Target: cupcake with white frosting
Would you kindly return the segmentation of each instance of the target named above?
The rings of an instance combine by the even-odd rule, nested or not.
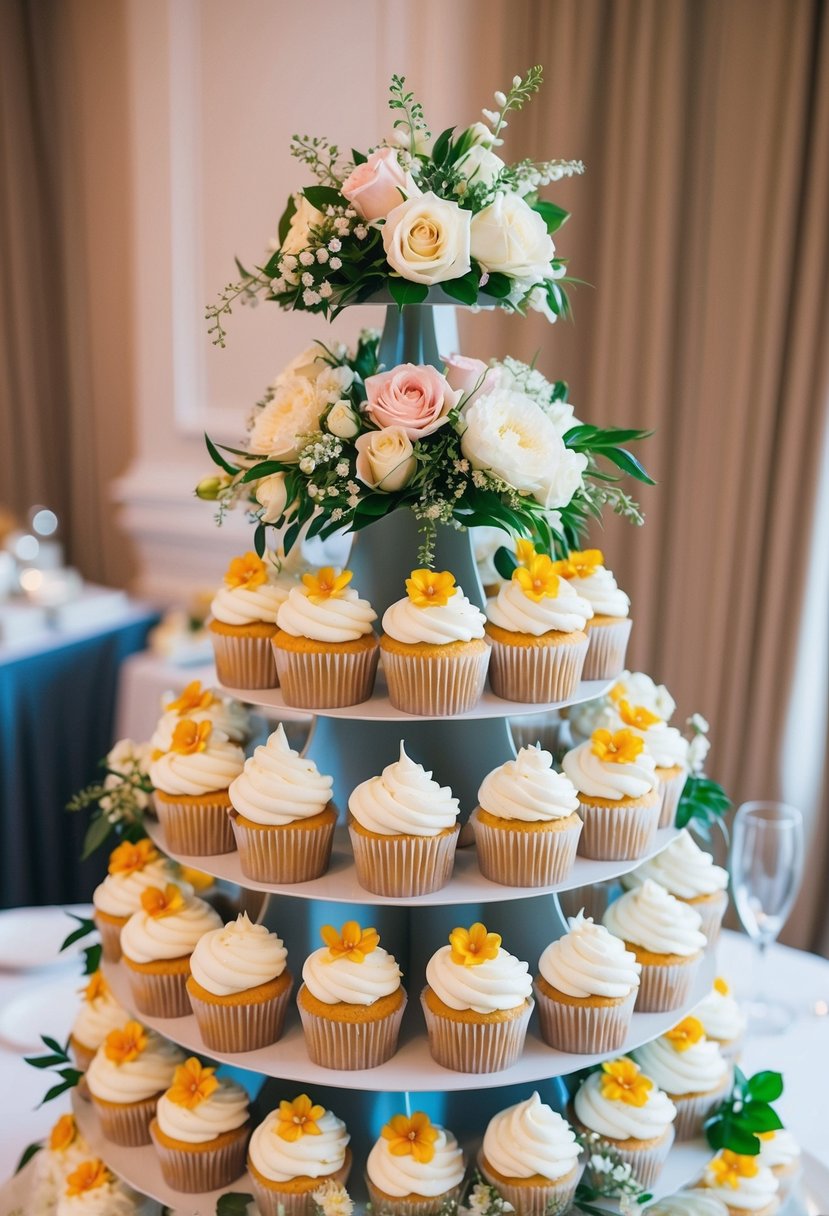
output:
[[[313,952],[305,961],[297,1001],[309,1056],[314,1063],[326,1068],[348,1070],[371,1068],[383,1063],[395,1053],[407,995],[400,982],[401,972],[396,960],[379,943],[379,936],[373,928],[363,929],[357,921],[346,921],[339,931],[327,924],[320,932],[326,946]]]
[[[233,688],[272,688],[278,685],[278,675],[271,642],[277,631],[277,613],[296,581],[292,576],[279,573],[273,564],[265,561],[254,552],[250,551],[232,559],[225,574],[223,583],[211,602],[208,626],[213,646],[217,675],[220,683]]]
[[[612,732],[606,729],[597,729],[589,740],[564,753],[562,769],[578,792],[580,814],[584,824],[578,850],[580,855],[599,860],[632,860],[643,856],[652,846],[659,822],[661,801],[653,758],[645,751],[642,739],[627,729]]]
[[[688,1016],[664,1034],[635,1050],[634,1057],[644,1071],[670,1097],[677,1109],[675,1128],[677,1140],[684,1141],[701,1134],[704,1122],[727,1095],[731,1085],[732,1069],[720,1052],[716,1043],[707,1039],[701,1022],[695,1016]]]
[[[215,1067],[204,1067],[196,1057],[191,1057],[176,1068],[171,1084],[158,1101],[155,1118],[150,1123],[150,1133],[165,1182],[174,1190],[192,1194],[215,1190],[229,1185],[244,1172],[247,1143],[250,1132],[249,1099],[244,1088],[232,1080],[215,1076]]]
[[[644,706],[665,722],[670,722],[676,709],[675,702],[665,685],[657,685],[647,673],[624,670],[617,678],[615,683],[608,693],[598,698],[572,707],[567,713],[574,744],[590,739],[594,730],[601,728],[618,729],[618,702],[624,698],[632,705]]]
[[[564,1118],[541,1100],[536,1091],[529,1098],[498,1113],[488,1122],[478,1159],[478,1166],[483,1177],[512,1206],[519,1216],[544,1216],[548,1213],[568,1210],[582,1171],[578,1160],[580,1148],[572,1129]]]
[[[149,743],[150,751],[163,753],[170,749],[174,728],[182,718],[188,718],[196,722],[210,721],[213,727],[228,737],[231,742],[243,747],[251,736],[250,713],[240,702],[232,698],[221,696],[215,689],[203,687],[200,679],[189,683],[178,695],[168,691],[162,701],[162,712]]]
[[[622,671],[632,626],[630,615],[630,598],[618,585],[612,572],[605,566],[603,553],[598,548],[581,551],[571,551],[566,559],[555,565],[561,576],[569,580],[578,594],[590,604],[594,614],[587,620],[586,629],[589,644],[582,677],[587,680],[604,680],[614,677]]]
[[[713,1195],[699,1189],[679,1191],[673,1195],[664,1197],[648,1207],[649,1216],[728,1216],[727,1207]]]
[[[367,600],[361,599],[355,589],[349,586],[352,576],[350,571],[337,572],[333,567],[325,567],[313,573],[303,573],[301,584],[294,585],[277,616],[278,629],[272,641],[277,670],[286,705],[309,709],[341,707],[361,703],[371,695],[379,654],[379,643],[372,627],[376,614]]]
[[[157,1212],[158,1208],[154,1201],[138,1193],[113,1174],[101,1159],[88,1154],[61,1181],[53,1211],[56,1216],[142,1216]]]
[[[443,716],[465,712],[476,704],[482,694],[490,658],[490,648],[484,638],[485,617],[456,584],[452,573],[418,569],[406,581],[407,595],[394,603],[385,611],[382,621],[381,653],[391,704],[404,712],[429,716]]]
[[[142,908],[131,917],[121,932],[122,957],[129,981],[134,1006],[138,1011],[156,1017],[171,1018],[187,1016],[191,1011],[186,985],[190,970],[190,957],[200,937],[207,932],[221,926],[221,918],[209,904],[194,895],[186,893],[175,884],[168,884],[164,889],[151,887],[142,893]]]
[[[158,1099],[171,1082],[176,1068],[185,1059],[184,1054],[176,1045],[133,1020],[129,1020],[120,1028],[110,1032],[96,1054],[86,1074],[87,1084],[105,1136],[114,1142],[127,1148],[150,1144],[149,1126],[155,1112]]]
[[[350,1173],[352,1156],[349,1144],[350,1137],[342,1120],[304,1093],[291,1101],[284,1100],[256,1127],[250,1140],[247,1163],[257,1208],[261,1216],[312,1216],[314,1205],[310,1195],[323,1183],[328,1182],[344,1186]]]
[[[624,696],[616,695],[613,704],[619,727],[628,729],[642,739],[647,751],[654,759],[662,800],[659,827],[673,826],[678,805],[687,779],[689,768],[689,742],[676,727],[670,726],[647,706],[631,703]]]
[[[576,1124],[584,1132],[596,1133],[611,1144],[622,1162],[629,1164],[636,1179],[647,1191],[655,1183],[674,1142],[674,1124],[676,1108],[667,1095],[654,1084],[628,1056],[605,1062],[597,1071],[588,1075],[574,1095],[572,1107]]]
[[[373,1210],[395,1216],[438,1216],[445,1206],[458,1198],[465,1171],[463,1154],[454,1135],[448,1130],[433,1123],[424,1112],[416,1111],[410,1115],[396,1114],[387,1123],[370,1151],[366,1164],[366,1182]]]
[[[626,889],[633,889],[649,878],[659,883],[671,894],[681,901],[690,905],[700,914],[702,930],[711,945],[716,942],[728,903],[728,871],[714,863],[712,855],[698,846],[686,828],[661,852],[642,863],[621,880]]]
[[[41,1151],[37,1153],[29,1176],[32,1212],[47,1214],[53,1212],[63,1190],[66,1177],[82,1163],[93,1156],[92,1150],[78,1127],[74,1114],[66,1112],[56,1120],[43,1144]]]
[[[779,1193],[782,1198],[786,1196],[801,1172],[801,1148],[792,1134],[786,1127],[757,1134],[760,1144],[759,1163],[763,1166],[768,1167],[779,1183]]]
[[[451,877],[456,845],[460,829],[458,822],[459,805],[450,788],[441,786],[423,766],[409,757],[401,740],[399,759],[385,767],[381,774],[358,785],[349,798],[349,830],[355,861],[358,883],[367,890],[384,896],[407,897],[426,894],[444,887]]]
[[[717,1043],[723,1056],[733,1064],[739,1057],[746,1029],[747,1021],[727,982],[721,975],[714,979],[713,987],[706,997],[694,1008],[693,1012],[703,1025],[707,1037]]]
[[[277,1041],[282,1033],[293,980],[287,966],[287,952],[281,939],[263,925],[252,923],[243,911],[235,920],[200,937],[190,958],[190,974],[185,987],[206,1048],[222,1052],[245,1052],[266,1046]]]
[[[773,1216],[779,1209],[779,1182],[769,1167],[762,1164],[758,1156],[745,1156],[724,1148],[708,1163],[703,1178],[703,1186],[726,1206],[729,1216]]]
[[[632,951],[626,949],[624,942],[581,912],[570,920],[568,932],[548,945],[540,957],[534,986],[539,1012],[541,1034],[545,1042],[558,1050],[576,1053],[603,1053],[621,1049],[627,1035],[639,987],[641,967]]]
[[[281,723],[264,744],[259,746],[244,764],[244,769],[230,784],[229,799],[232,807],[230,821],[238,850],[243,874],[259,882],[292,884],[316,878],[325,872],[329,863],[337,814],[332,802],[333,778],[320,773],[313,760],[301,756],[291,748]]]
[[[553,770],[553,756],[548,752],[534,746],[521,748],[515,760],[509,760],[486,776],[478,791],[479,804],[470,819],[475,835],[478,863],[481,873],[491,881],[514,887],[533,887],[550,886],[564,881],[573,867],[582,824],[578,813],[578,796],[569,778]]]
[[[430,1053],[441,1066],[462,1072],[489,1073],[506,1069],[516,1062],[522,1051],[533,1006],[532,985],[528,964],[501,948],[501,935],[487,931],[483,923],[477,922],[468,928],[458,927],[449,934],[449,946],[442,946],[429,960],[426,970],[427,983],[420,996],[428,1032]]]
[[[107,961],[116,962],[121,958],[120,934],[130,916],[141,908],[141,895],[149,886],[163,886],[174,879],[174,868],[168,859],[159,853],[152,841],[145,837],[136,842],[124,841],[113,850],[109,857],[107,877],[95,888],[93,895],[93,918],[101,938],[103,956]]]
[[[647,878],[642,885],[622,895],[609,906],[603,919],[605,926],[631,950],[642,967],[640,986],[636,1007],[639,1012],[669,1011],[677,1008],[688,1000],[707,940],[701,931],[699,914],[689,905],[677,900],[656,882]]]
[[[82,1000],[70,1032],[69,1045],[78,1068],[85,1072],[96,1052],[110,1031],[123,1025],[128,1019],[128,1014],[113,995],[101,970],[95,970],[88,978],[82,991]],[[81,1092],[85,1093],[85,1084]]]
[[[594,610],[557,571],[557,566],[548,555],[534,552],[524,541],[518,548],[519,558],[526,557],[513,572],[511,578],[486,605],[486,633],[492,647],[490,682],[495,693],[508,700],[527,703],[563,702],[572,696],[581,678],[588,647],[586,625]]]
[[[154,755],[150,770],[156,812],[164,830],[166,846],[172,853],[193,856],[211,856],[233,851],[233,835],[227,813],[230,806],[228,787],[244,766],[244,751],[208,720],[197,722],[189,718],[181,718],[173,729],[167,751]]]

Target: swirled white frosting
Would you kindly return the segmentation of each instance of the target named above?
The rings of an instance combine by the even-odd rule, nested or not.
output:
[[[259,745],[245,763],[243,772],[231,782],[229,794],[233,807],[243,816],[256,823],[268,826],[278,826],[317,815],[325,809],[332,796],[333,778],[321,774],[312,760],[301,756],[291,748],[281,722],[264,745]]]
[[[595,568],[591,574],[573,579],[573,585],[579,595],[588,601],[595,614],[623,618],[629,616],[630,598],[618,585],[614,576],[610,570],[600,565]]]
[[[704,1176],[705,1186],[731,1210],[751,1212],[763,1210],[773,1202],[779,1187],[779,1180],[766,1165],[759,1165],[757,1174],[752,1177],[738,1177],[736,1187],[720,1184],[709,1163]]]
[[[681,1191],[674,1195],[665,1197],[648,1207],[649,1216],[729,1216],[726,1206],[718,1199],[702,1190]]]
[[[167,858],[158,857],[141,869],[132,871],[109,874],[95,890],[93,894],[93,904],[96,909],[108,915],[116,917],[128,917],[141,908],[141,894],[149,887],[158,887],[163,888],[174,879],[175,871]],[[184,883],[176,883],[190,894],[193,889]]]
[[[618,692],[620,700],[625,698],[632,706],[643,706],[656,715],[664,722],[669,722],[676,708],[675,702],[664,685],[657,685],[646,673],[625,671],[616,680],[613,692]],[[616,702],[608,695],[596,699],[571,708],[569,718],[574,738],[577,742],[589,739],[596,729],[603,728],[614,730],[620,728]]]
[[[623,885],[630,890],[640,885],[649,878],[657,882],[673,895],[682,899],[690,899],[700,896],[714,894],[727,888],[729,875],[726,870],[714,864],[713,857],[697,845],[688,831],[684,828],[662,852],[640,864],[636,869],[622,878]]]
[[[221,1078],[217,1089],[192,1109],[173,1102],[167,1093],[163,1094],[158,1102],[156,1115],[160,1131],[170,1138],[189,1144],[203,1144],[242,1126],[249,1118],[248,1095],[242,1086],[226,1078]]]
[[[595,1071],[589,1075],[575,1094],[574,1107],[577,1118],[586,1128],[610,1139],[619,1141],[631,1138],[642,1140],[658,1139],[670,1127],[676,1116],[676,1108],[665,1093],[655,1086],[649,1091],[644,1105],[636,1106],[606,1097],[602,1091],[601,1081],[604,1074]]]
[[[459,801],[452,796],[451,788],[440,786],[424,768],[409,757],[401,740],[399,760],[383,768],[382,774],[357,785],[349,799],[349,810],[359,825],[368,831],[384,835],[433,836],[446,829],[454,827],[459,811]]]
[[[521,961],[500,947],[496,957],[475,965],[468,966],[454,962],[451,957],[451,947],[447,945],[439,949],[429,960],[426,970],[426,980],[438,998],[446,1005],[455,1010],[470,1010],[482,1014],[513,1009],[531,997],[532,983],[527,962]]]
[[[150,773],[152,784],[163,793],[172,796],[196,796],[227,789],[232,781],[243,770],[245,759],[242,749],[228,739],[226,735],[214,729],[206,741],[205,749],[187,754],[169,751],[152,762]]]
[[[576,1164],[580,1149],[572,1129],[563,1117],[541,1101],[539,1094],[535,1091],[529,1098],[498,1113],[490,1121],[483,1137],[483,1153],[487,1161],[499,1174],[509,1178],[527,1178],[537,1174],[553,1182],[570,1173]]]
[[[669,1094],[678,1096],[697,1093],[710,1093],[725,1087],[729,1076],[729,1066],[722,1056],[716,1043],[703,1037],[683,1051],[677,1050],[671,1040],[664,1035],[641,1046],[633,1054],[645,1074]]]
[[[446,1129],[437,1128],[438,1135],[433,1144],[434,1155],[428,1163],[417,1162],[412,1155],[394,1156],[389,1149],[389,1142],[383,1138],[377,1140],[370,1151],[366,1165],[367,1174],[370,1181],[387,1195],[398,1198],[413,1194],[429,1198],[440,1195],[457,1187],[464,1177],[465,1167],[462,1152],[454,1135]]]
[[[249,1158],[255,1169],[266,1178],[275,1182],[287,1182],[298,1177],[319,1178],[329,1176],[342,1168],[350,1138],[343,1122],[327,1109],[316,1122],[319,1131],[317,1135],[302,1135],[292,1142],[278,1135],[279,1113],[273,1110],[254,1131],[249,1146]]]
[[[676,955],[689,957],[704,949],[707,943],[705,935],[700,931],[701,917],[692,906],[677,899],[656,882],[647,878],[641,886],[626,893],[610,904],[604,915],[603,922],[610,932],[628,942],[655,953]]]
[[[356,640],[370,633],[377,616],[368,601],[360,598],[355,588],[347,587],[339,594],[316,602],[309,597],[309,590],[303,585],[295,585],[278,611],[277,622],[279,629],[290,635],[325,643],[342,643]]]
[[[216,621],[233,626],[242,626],[261,622],[276,624],[279,610],[297,584],[293,576],[282,574],[271,574],[266,582],[255,588],[221,586],[211,602],[210,613]]]
[[[596,924],[581,911],[576,917],[570,919],[568,932],[548,945],[539,959],[539,971],[544,980],[558,991],[575,998],[594,996],[615,999],[625,998],[639,985],[641,968],[633,953],[626,950],[624,942],[612,934],[602,925]]]
[[[111,1031],[123,1026],[129,1020],[129,1014],[117,1001],[107,986],[104,991],[92,1001],[84,999],[79,1008],[72,1026],[71,1035],[82,1045],[91,1049],[97,1049]]]
[[[722,993],[713,987],[708,995],[694,1008],[693,1014],[702,1023],[707,1036],[720,1042],[732,1042],[742,1035],[746,1027],[746,1018],[738,1003],[730,992]]]
[[[641,731],[635,727],[626,727],[642,737],[647,751],[653,757],[658,768],[688,767],[689,743],[677,728],[660,721]]]
[[[553,756],[538,746],[521,747],[515,760],[510,760],[487,774],[478,791],[480,807],[497,818],[527,822],[544,822],[566,817],[578,809],[578,796],[570,780],[553,769]]]
[[[130,1103],[144,1100],[167,1089],[172,1081],[175,1068],[184,1061],[184,1053],[176,1045],[150,1030],[145,1030],[148,1041],[146,1047],[135,1059],[119,1063],[108,1058],[104,1044],[98,1049],[85,1075],[92,1096],[114,1103]]]
[[[195,981],[214,996],[225,996],[243,992],[276,979],[284,972],[287,961],[287,952],[281,939],[264,925],[252,923],[243,911],[237,919],[222,927],[203,934],[197,942],[190,959],[190,971]]]
[[[618,801],[626,797],[641,798],[656,787],[655,763],[652,757],[645,751],[640,752],[636,759],[627,763],[616,763],[603,760],[592,751],[592,743],[588,741],[568,751],[563,757],[562,764],[563,771],[578,791],[586,796]]]
[[[394,957],[383,948],[379,946],[363,957],[363,962],[355,962],[342,955],[336,956],[326,947],[314,951],[303,964],[302,977],[310,993],[321,1002],[332,1005],[339,1003],[368,1006],[380,999],[397,991],[400,985],[401,971]]]
[[[385,633],[400,643],[409,644],[424,643],[438,645],[461,641],[466,642],[484,637],[485,618],[479,609],[471,603],[459,586],[445,604],[422,608],[415,605],[407,596],[393,603],[385,612],[382,619],[382,626]]]
[[[59,1192],[54,1210],[55,1216],[138,1216],[148,1208],[149,1201],[134,1191],[120,1179],[113,1177],[111,1181],[79,1194],[70,1196],[67,1192],[65,1179],[61,1179]],[[91,1152],[85,1160],[93,1160]]]
[[[241,703],[231,698],[221,697],[214,692],[212,704],[203,708],[188,709],[184,712],[172,710],[164,710],[159,719],[149,744],[151,752],[158,751],[165,752],[171,747],[174,728],[185,717],[198,723],[209,720],[215,729],[225,735],[234,743],[244,745],[250,736],[251,731],[250,714]],[[175,695],[169,691],[163,698],[163,703],[167,704]]]
[[[551,631],[570,633],[583,630],[587,621],[594,613],[590,603],[580,595],[566,579],[560,579],[557,594],[553,596],[545,596],[537,601],[526,595],[518,581],[513,579],[501,586],[496,597],[486,602],[486,617],[495,625],[510,632],[540,636]]]
[[[179,910],[160,916],[151,916],[143,908],[131,916],[121,931],[121,948],[125,957],[136,963],[143,963],[180,958],[191,954],[200,937],[206,932],[221,927],[222,922],[218,914],[209,904],[195,896],[185,897],[183,905]]]
[[[760,1152],[758,1156],[759,1163],[771,1169],[782,1167],[789,1167],[798,1162],[801,1156],[801,1149],[791,1132],[787,1129],[780,1128],[760,1138]]]

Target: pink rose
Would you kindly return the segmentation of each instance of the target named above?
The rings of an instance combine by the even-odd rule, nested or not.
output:
[[[383,147],[373,152],[364,163],[357,165],[342,185],[341,192],[362,218],[369,221],[384,218],[405,199],[421,195],[411,175],[401,167],[395,149]]]
[[[420,366],[408,363],[367,378],[365,384],[367,395],[366,409],[373,421],[382,428],[402,427],[409,439],[414,440],[429,435],[446,422],[450,410],[457,404],[461,394],[452,389],[444,376],[431,366]]]
[[[480,359],[455,354],[450,356],[441,356],[444,362],[446,379],[451,388],[459,391],[467,400],[466,404],[470,404],[480,396],[493,390],[497,387],[498,374],[496,369],[490,368]]]

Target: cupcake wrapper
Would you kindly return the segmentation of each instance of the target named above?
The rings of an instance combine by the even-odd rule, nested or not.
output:
[[[670,1128],[666,1140],[651,1148],[644,1148],[635,1150],[619,1148],[618,1145],[614,1145],[621,1160],[630,1164],[634,1175],[645,1190],[650,1190],[657,1180],[674,1143],[675,1136],[674,1129]]]
[[[496,695],[510,701],[529,703],[543,703],[567,700],[573,695],[581,679],[588,650],[588,640],[578,643],[538,646],[510,646],[490,638],[492,653],[490,668],[490,683]]]
[[[578,852],[583,857],[600,860],[634,860],[644,855],[653,843],[659,819],[660,803],[657,795],[650,806],[618,806],[610,807],[596,806],[580,802],[579,812],[585,825],[579,841]]]
[[[730,1087],[731,1072],[729,1068],[728,1083],[712,1093],[695,1095],[694,1097],[670,1096],[677,1110],[674,1128],[676,1141],[681,1142],[693,1139],[702,1134],[703,1123],[723,1101]]]
[[[396,1052],[400,1026],[407,1001],[404,993],[404,999],[397,1010],[381,1020],[349,1023],[319,1017],[308,1011],[299,1002],[299,1008],[308,1054],[312,1062],[322,1067],[350,1071],[376,1067],[392,1057]]]
[[[408,897],[424,895],[439,890],[447,884],[451,878],[459,828],[449,834],[430,837],[392,836],[377,838],[364,836],[350,827],[349,831],[359,884],[372,893],[392,897]]]
[[[565,880],[573,867],[582,826],[580,822],[569,828],[553,831],[513,831],[495,828],[480,821],[476,810],[471,817],[475,837],[478,865],[483,876],[491,881],[513,887],[539,887],[555,885]]]
[[[430,1054],[441,1066],[460,1072],[489,1073],[501,1071],[512,1066],[521,1054],[534,1002],[530,999],[521,1015],[502,1022],[483,1023],[461,1022],[442,1017],[431,1010],[422,995],[421,1002],[428,1031]]]
[[[602,1054],[619,1050],[626,1039],[637,995],[637,988],[621,1004],[606,1006],[582,1006],[565,1004],[550,998],[536,986],[535,991],[542,1038],[548,1045],[559,1050],[576,1054]]]
[[[710,945],[714,945],[719,937],[723,919],[728,905],[728,896],[726,892],[722,892],[719,899],[690,904],[700,915],[702,919],[700,929],[707,937]]]
[[[675,1009],[687,1002],[698,968],[703,956],[701,951],[698,958],[683,964],[661,965],[643,964],[640,979],[640,985],[636,1002],[636,1012],[663,1012]]]
[[[394,707],[404,712],[429,716],[443,716],[462,713],[474,707],[483,692],[491,647],[484,651],[446,657],[423,658],[396,654],[385,650],[383,654],[383,665],[387,680],[389,699]]]
[[[583,1169],[582,1165],[578,1164],[561,1179],[543,1186],[522,1186],[512,1185],[495,1176],[487,1169],[482,1150],[477,1156],[477,1166],[484,1179],[491,1185],[495,1187],[502,1198],[512,1205],[518,1216],[558,1216],[569,1209]]]
[[[286,884],[305,882],[322,875],[328,868],[332,847],[335,823],[331,822],[307,829],[285,828],[252,829],[240,823],[238,815],[231,813],[230,821],[239,853],[242,872],[247,877],[259,882]]]
[[[121,952],[120,937],[122,924],[114,924],[104,920],[96,915],[93,909],[93,919],[101,939],[102,952],[103,958],[109,962],[118,963],[121,958]]]
[[[673,827],[678,806],[688,775],[684,770],[666,782],[660,776],[660,790],[662,794],[662,801],[658,828]]]
[[[189,971],[181,974],[149,974],[126,967],[133,1002],[137,1011],[150,1016],[164,1018],[175,1018],[189,1015],[192,1011],[186,988]]]
[[[616,622],[593,627],[587,622],[587,629],[589,646],[584,666],[583,679],[587,680],[610,679],[618,675],[624,670],[626,651],[633,623],[630,618],[621,618]]]
[[[312,1191],[294,1193],[270,1188],[261,1183],[251,1170],[250,1179],[251,1187],[260,1216],[314,1216],[315,1206],[311,1197]],[[332,1174],[323,1176],[315,1180],[315,1188],[330,1180],[345,1185],[350,1172],[351,1159],[347,1157],[346,1161],[340,1169]]]
[[[293,707],[309,709],[345,707],[363,702],[371,696],[379,655],[379,646],[355,653],[330,652],[320,653],[296,652],[285,650],[273,644],[272,648],[285,704]]]
[[[265,1001],[250,1004],[228,1005],[205,1002],[188,990],[188,998],[206,1048],[220,1052],[237,1053],[258,1049],[275,1043],[282,1035],[289,1001],[293,986],[292,982],[280,994]]]
[[[103,1135],[114,1143],[124,1147],[139,1147],[151,1144],[149,1126],[155,1115],[159,1094],[143,1100],[121,1105],[98,1103],[93,1094],[91,1098],[99,1117]]]
[[[174,1190],[191,1194],[211,1191],[227,1186],[245,1172],[248,1134],[241,1135],[233,1141],[218,1148],[189,1151],[172,1148],[161,1143],[151,1127],[151,1136],[165,1182]]]
[[[77,1067],[82,1073],[86,1072],[96,1053],[94,1049],[90,1049],[76,1040],[74,1036],[70,1036],[69,1045],[71,1055]],[[85,1076],[82,1076],[77,1085],[77,1093],[81,1097],[89,1101],[90,1095]]]
[[[234,848],[233,832],[228,817],[228,806],[226,801],[211,803],[186,803],[157,799],[157,812],[165,837],[165,846],[170,852],[192,856],[210,856],[232,852]]]
[[[366,1175],[366,1185],[372,1205],[372,1211],[378,1216],[437,1216],[449,1202],[457,1199],[460,1195],[461,1187],[456,1187],[435,1197],[412,1199],[397,1198],[391,1199],[375,1187]]]
[[[217,677],[221,684],[234,688],[258,689],[278,687],[279,681],[270,638],[235,636],[211,631]]]

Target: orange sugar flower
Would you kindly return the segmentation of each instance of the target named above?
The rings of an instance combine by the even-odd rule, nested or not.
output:
[[[278,1117],[274,1132],[280,1138],[293,1143],[305,1135],[321,1135],[321,1130],[317,1123],[325,1113],[325,1107],[313,1103],[307,1094],[302,1094],[292,1101],[281,1100],[278,1110]]]
[[[591,737],[591,752],[607,763],[622,764],[633,763],[643,750],[644,744],[642,739],[626,728],[613,733],[603,728],[594,731]]]
[[[749,1156],[735,1153],[725,1148],[709,1164],[709,1171],[714,1177],[718,1185],[728,1187],[734,1190],[739,1189],[741,1179],[755,1177],[760,1169],[756,1156]]]
[[[98,1188],[109,1184],[114,1181],[114,1177],[100,1159],[95,1158],[81,1162],[76,1169],[67,1176],[65,1181],[67,1197],[76,1197]]]
[[[653,1088],[653,1082],[642,1073],[638,1065],[628,1057],[621,1057],[602,1064],[601,1089],[603,1096],[612,1101],[617,1101],[637,1107],[646,1105],[650,1093]]]
[[[519,566],[528,566],[537,554],[534,542],[530,540],[521,538],[516,541],[515,550],[515,557]]]
[[[213,729],[210,721],[206,720],[196,723],[193,719],[183,718],[176,725],[173,731],[171,743],[169,751],[178,754],[187,755],[204,752],[206,748]]]
[[[144,910],[153,920],[178,912],[184,905],[184,896],[180,887],[172,883],[168,883],[162,892],[160,888],[152,886],[145,889],[141,894],[141,903]]]
[[[730,987],[724,978],[719,976],[715,978],[713,986],[718,993],[723,996],[728,996],[730,993]]]
[[[498,933],[488,932],[483,922],[476,922],[467,929],[463,927],[456,927],[449,935],[451,950],[450,959],[458,965],[475,966],[496,958],[501,945],[502,938]]]
[[[388,1151],[395,1156],[411,1155],[417,1163],[426,1164],[432,1161],[435,1151],[434,1145],[440,1133],[424,1112],[416,1111],[410,1116],[400,1114],[394,1115],[382,1130],[382,1136],[388,1143]]]
[[[74,1117],[71,1113],[66,1113],[59,1118],[51,1130],[49,1140],[49,1148],[53,1151],[63,1151],[73,1143],[77,1134],[77,1130]]]
[[[702,1023],[695,1016],[688,1016],[666,1032],[664,1036],[671,1044],[675,1051],[682,1053],[688,1050],[695,1044],[705,1037],[705,1032]]]
[[[339,933],[330,925],[326,925],[321,928],[321,937],[328,947],[331,961],[343,957],[354,963],[363,963],[366,956],[374,951],[379,944],[379,935],[374,928],[363,929],[357,921],[352,920],[344,923]]]
[[[618,712],[623,722],[628,726],[634,727],[640,730],[646,730],[651,726],[662,721],[659,716],[653,713],[644,706],[638,706],[632,707],[627,699],[621,697],[618,702]]]
[[[152,842],[147,837],[135,842],[124,841],[115,848],[109,857],[108,870],[109,874],[117,874],[128,875],[142,870],[149,864],[157,860],[160,855]]]
[[[175,1069],[173,1081],[166,1095],[170,1101],[191,1111],[206,1100],[217,1090],[219,1083],[215,1075],[215,1067],[204,1067],[196,1057],[191,1057]]]
[[[333,567],[328,566],[318,570],[316,574],[306,573],[302,575],[302,582],[308,590],[308,599],[313,603],[321,603],[326,600],[339,597],[351,581],[353,576],[352,571],[344,570],[337,575]]]
[[[264,562],[254,551],[248,551],[243,556],[233,558],[224,577],[225,584],[232,589],[254,589],[265,583],[267,579],[267,570]]]
[[[123,1028],[113,1030],[107,1036],[104,1043],[104,1050],[106,1057],[117,1065],[133,1061],[145,1050],[148,1044],[148,1037],[145,1029],[139,1022],[131,1020],[127,1022]]]
[[[87,984],[82,990],[83,998],[87,1003],[92,1004],[97,1000],[106,998],[109,994],[109,987],[103,974],[100,970],[96,970],[89,976]]]
[[[519,566],[512,572],[512,580],[517,582],[526,596],[535,602],[539,602],[544,598],[555,598],[558,593],[560,581],[550,557],[545,554],[537,554],[524,566]]]
[[[437,572],[429,569],[418,569],[412,571],[405,584],[408,597],[417,608],[428,608],[446,605],[457,590],[454,576],[448,571]]]
[[[176,713],[180,716],[184,716],[193,711],[205,709],[211,706],[217,700],[210,689],[202,689],[201,680],[195,680],[188,684],[177,698],[169,702],[165,707],[166,711]]]

